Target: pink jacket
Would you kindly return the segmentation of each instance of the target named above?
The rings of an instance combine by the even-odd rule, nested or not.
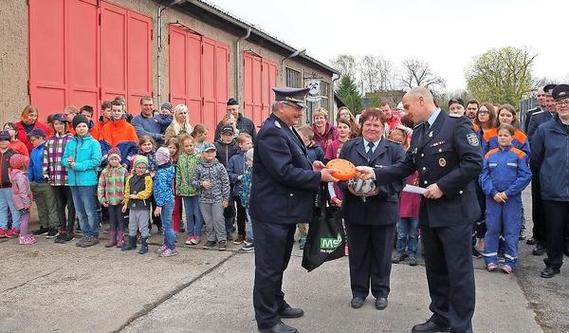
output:
[[[400,195],[399,210],[401,218],[415,217],[415,218],[419,217],[419,212],[421,197],[419,194],[410,193],[402,191]],[[414,172],[405,179],[406,184],[415,185],[418,178],[418,173]]]
[[[24,209],[28,209],[32,206],[33,196],[30,187],[28,178],[25,172],[21,170],[10,170],[9,174],[12,185],[12,198],[14,205],[18,210]]]
[[[326,125],[325,130],[323,134],[318,133],[318,132],[315,126],[313,126],[314,136],[314,141],[319,144],[323,151],[326,153],[328,145],[338,138],[338,135],[336,127],[327,122]]]

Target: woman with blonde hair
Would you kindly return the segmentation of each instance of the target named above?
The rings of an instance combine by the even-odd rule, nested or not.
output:
[[[182,134],[190,134],[192,131],[192,127],[189,121],[188,111],[188,107],[184,104],[177,104],[173,110],[174,116],[171,123],[165,131],[165,141],[168,141],[171,137],[176,137]]]

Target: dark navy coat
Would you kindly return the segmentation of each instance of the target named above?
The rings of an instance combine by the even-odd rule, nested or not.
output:
[[[475,185],[482,168],[482,155],[479,140],[473,131],[470,121],[464,117],[452,117],[441,111],[431,127],[427,128],[428,124],[426,121],[416,126],[413,133],[411,145],[407,153],[404,161],[388,167],[375,168],[376,183],[385,184],[404,178],[416,170],[419,172],[419,183],[421,187],[427,187],[432,184],[436,183],[443,193],[442,197],[434,200],[422,198],[420,208],[419,224],[431,227],[442,227],[470,223],[480,217],[480,212]]]
[[[552,114],[550,112],[546,111],[540,111],[532,113],[532,114],[528,124],[527,135],[530,141],[530,146],[534,135],[538,127],[542,124],[548,121],[553,118]]]
[[[533,173],[539,175],[541,196],[542,200],[563,201],[569,201],[569,128],[561,123],[557,116],[538,127],[535,134],[532,139],[532,154],[530,160],[530,166]]]
[[[275,115],[271,114],[260,130],[255,141],[254,148],[252,184],[250,200],[250,214],[254,222],[283,224],[308,223],[312,217],[312,210],[314,203],[314,196],[320,185],[320,173],[312,171],[312,166],[307,157],[307,152],[306,148],[297,132],[289,127]]]
[[[355,224],[376,225],[388,225],[397,223],[399,210],[398,201],[399,193],[403,187],[403,182],[399,180],[392,183],[381,185],[377,196],[366,197],[364,202],[362,197],[354,196],[347,188],[347,183],[343,182],[339,184],[343,191],[344,195],[344,199],[342,207],[342,214],[347,223]],[[383,139],[379,142],[372,155],[368,160],[366,153],[366,149],[362,136],[346,142],[343,146],[340,153],[340,158],[348,160],[357,166],[368,166],[376,168],[395,164],[404,160],[405,152],[401,146],[393,142]]]

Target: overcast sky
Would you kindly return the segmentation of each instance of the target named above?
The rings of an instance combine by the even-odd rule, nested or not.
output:
[[[447,80],[447,90],[466,88],[464,73],[474,57],[491,48],[505,46],[526,47],[538,54],[534,68],[534,74],[539,77],[545,76],[557,80],[569,80],[569,0],[540,1],[536,0],[397,0],[382,1],[362,0],[335,1],[315,0],[208,0],[213,4],[260,28],[271,35],[298,49],[307,48],[307,54],[327,64],[338,54],[346,53],[358,56],[369,54],[382,56],[397,65],[405,58],[414,57],[428,61],[435,72]]]

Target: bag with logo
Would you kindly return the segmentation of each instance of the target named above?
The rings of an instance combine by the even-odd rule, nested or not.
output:
[[[342,223],[342,219],[340,211],[326,206],[326,201],[325,197],[326,189],[326,185],[323,186],[317,196],[313,219],[310,224],[303,254],[302,266],[310,272],[327,261],[335,260],[344,256],[345,238],[345,234]]]

